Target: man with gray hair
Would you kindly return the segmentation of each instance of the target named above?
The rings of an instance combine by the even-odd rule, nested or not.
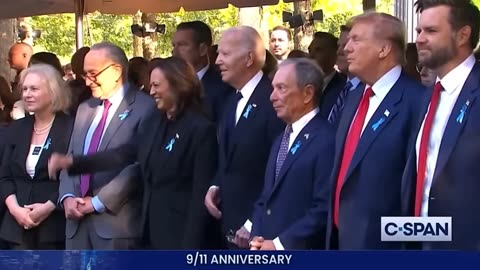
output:
[[[62,171],[60,178],[59,203],[64,207],[67,220],[66,231],[66,249],[132,249],[138,247],[142,234],[141,213],[141,190],[137,164],[132,164],[126,167],[99,173],[77,176],[70,176],[66,171]],[[69,148],[69,155],[85,155],[119,146],[128,143],[136,138],[139,133],[145,131],[149,124],[147,120],[157,111],[154,101],[140,90],[127,83],[128,69],[128,60],[123,50],[114,44],[103,42],[92,46],[85,58],[84,65],[84,77],[87,85],[92,91],[93,97],[87,100],[80,105],[77,112]]]
[[[381,216],[401,216],[401,204],[400,191],[402,176],[408,157],[408,150],[414,146],[414,136],[413,131],[420,114],[420,98],[425,92],[422,85],[406,75],[401,66],[405,58],[405,38],[403,22],[395,17],[384,13],[368,12],[353,18],[348,41],[344,49],[347,55],[349,73],[359,77],[366,87],[350,93],[343,110],[337,130],[335,154],[332,176],[332,194],[327,236],[329,249],[396,249],[401,247],[398,242],[381,242]]]
[[[285,131],[276,140],[271,149],[265,174],[265,184],[262,193],[255,206],[253,213],[253,221],[251,249],[258,250],[311,249],[324,249],[327,219],[331,185],[329,179],[333,161],[335,134],[334,128],[319,112],[319,103],[323,88],[323,71],[313,60],[298,58],[284,60],[280,65],[273,80],[273,91],[270,98],[278,117],[287,124]]]
[[[215,179],[205,198],[205,204],[211,215],[221,220],[224,233],[230,243],[229,247],[234,249],[236,245],[242,248],[248,248],[250,216],[253,210],[254,203],[262,191],[265,168],[269,152],[274,139],[284,127],[283,123],[278,120],[269,99],[272,89],[271,82],[262,71],[265,60],[266,51],[261,37],[253,27],[241,26],[226,30],[221,37],[218,47],[218,56],[216,62],[221,72],[222,80],[237,89],[236,94],[227,100],[223,119],[220,123],[219,140],[219,165]],[[241,232],[242,237],[238,237],[237,232]]]

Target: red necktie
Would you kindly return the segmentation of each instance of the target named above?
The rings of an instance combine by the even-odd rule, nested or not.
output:
[[[356,116],[352,125],[351,126],[346,138],[340,169],[338,176],[337,181],[335,192],[334,211],[333,216],[335,225],[338,227],[339,204],[340,198],[340,193],[345,177],[358,144],[362,131],[366,116],[369,106],[369,99],[375,94],[370,86],[365,91],[363,96],[358,107]]]
[[[427,153],[431,130],[433,122],[434,117],[439,103],[440,93],[443,88],[439,81],[435,85],[433,93],[430,102],[430,106],[427,114],[425,120],[419,148],[417,174],[416,184],[415,207],[415,216],[420,216],[422,202],[424,189],[424,184],[426,176],[426,167]]]

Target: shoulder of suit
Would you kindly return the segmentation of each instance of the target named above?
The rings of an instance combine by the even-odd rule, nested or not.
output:
[[[397,82],[402,84],[405,91],[409,93],[416,93],[421,94],[425,93],[426,87],[421,84],[421,83],[405,74],[402,74],[399,78]],[[419,96],[415,97],[418,98],[418,97]]]

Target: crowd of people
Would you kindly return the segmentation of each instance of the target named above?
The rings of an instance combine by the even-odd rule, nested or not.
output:
[[[480,32],[480,11],[470,0],[418,0],[415,7],[420,15],[416,43],[406,44],[404,23],[392,15],[370,11],[353,17],[341,27],[339,38],[327,32],[316,32],[307,52],[291,49],[292,31],[284,26],[272,28],[268,50],[256,29],[245,25],[224,30],[215,46],[210,27],[201,21],[179,23],[174,34],[172,57],[148,60],[138,57],[128,60],[123,50],[114,44],[103,42],[78,50],[73,56],[68,73],[53,53],[32,53],[31,47],[22,43],[13,44],[9,56],[10,66],[18,72],[10,90],[0,90],[3,107],[0,176],[1,217],[0,234],[5,249],[241,249],[264,250],[319,249],[359,250],[386,249],[446,249],[479,250],[480,244],[477,192],[480,188],[475,171],[480,155],[480,129],[475,117],[480,115],[480,106],[475,101],[480,92],[480,66],[474,55]],[[381,242],[381,220],[382,216],[452,216],[452,242]]]

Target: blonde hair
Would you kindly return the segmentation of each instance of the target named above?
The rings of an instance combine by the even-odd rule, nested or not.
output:
[[[376,37],[380,39],[384,39],[390,41],[393,46],[396,50],[394,51],[396,55],[397,61],[402,65],[405,61],[406,42],[405,31],[405,27],[402,21],[396,17],[389,14],[372,11],[368,11],[350,19],[348,23],[351,29],[355,24],[360,23],[367,23],[374,29],[374,33]]]
[[[34,64],[21,72],[20,75],[19,85],[19,89],[23,89],[23,84],[27,75],[31,74],[35,74],[41,77],[45,81],[47,85],[47,89],[52,99],[51,104],[51,108],[54,113],[62,111],[67,112],[71,104],[72,100],[71,90],[65,81],[61,77],[58,71],[53,67],[49,65],[45,64]]]

